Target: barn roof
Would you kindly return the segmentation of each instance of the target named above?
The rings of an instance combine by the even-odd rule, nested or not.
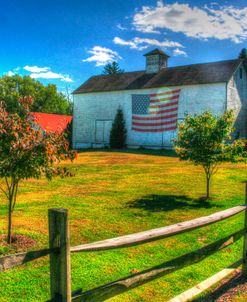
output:
[[[143,55],[146,56],[154,55],[159,54],[167,57],[171,57],[170,56],[166,54],[166,53],[161,50],[157,48]]]
[[[54,114],[50,114],[38,112],[32,112],[32,114],[34,117],[37,124],[46,132],[56,132],[60,133],[64,131],[69,123],[71,122],[72,118],[72,116],[60,115]]]
[[[199,84],[220,83],[228,82],[233,74],[241,63],[243,60],[238,59],[236,60],[231,60],[215,62],[211,63],[195,64],[183,66],[171,67],[164,68],[157,73],[152,74],[148,74],[144,71],[130,72],[112,75],[102,75],[94,76],[90,78],[72,93],[75,94],[97,92],[114,91],[136,89],[156,88],[170,86],[178,86]]]

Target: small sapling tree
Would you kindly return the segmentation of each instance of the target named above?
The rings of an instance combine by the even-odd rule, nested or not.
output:
[[[121,108],[120,107],[117,111],[115,118],[113,122],[112,127],[110,134],[110,147],[113,148],[121,148],[125,147],[126,142],[126,138],[127,132],[126,130],[124,117],[123,112]]]
[[[206,112],[200,115],[193,115],[195,116],[186,115],[184,122],[180,124],[177,139],[174,140],[175,144],[175,150],[181,160],[187,160],[191,161],[196,165],[202,166],[205,172],[206,178],[206,198],[210,198],[210,183],[212,176],[217,170],[220,163],[225,162],[237,162],[243,160],[246,156],[244,149],[245,143],[241,140],[237,140],[233,141],[232,138],[234,120],[234,116],[232,110],[220,116],[213,116],[210,112]]]
[[[43,175],[50,180],[54,175],[67,176],[71,175],[67,169],[58,166],[61,160],[69,159],[73,160],[77,154],[69,149],[69,145],[64,134],[54,133],[45,133],[40,129],[30,111],[33,102],[31,97],[25,97],[19,101],[19,114],[15,113],[7,113],[4,102],[0,103],[0,176],[3,180],[3,185],[0,186],[1,191],[4,193],[8,201],[8,226],[7,241],[10,245],[12,234],[12,214],[14,210],[17,198],[18,187],[21,180],[27,180],[31,178],[39,179]]]

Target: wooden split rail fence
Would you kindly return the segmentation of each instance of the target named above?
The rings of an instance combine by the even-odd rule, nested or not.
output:
[[[48,211],[49,223],[49,249],[46,249],[6,256],[0,258],[0,272],[34,260],[50,254],[50,279],[51,299],[48,301],[75,302],[97,302],[104,301],[119,294],[123,293],[157,278],[161,277],[193,264],[197,263],[209,256],[229,246],[238,240],[243,237],[243,255],[237,263],[242,263],[243,272],[247,277],[247,183],[246,186],[246,200],[245,205],[235,207],[203,217],[169,226],[115,238],[73,247],[70,247],[70,241],[68,223],[68,213],[66,209],[51,209]],[[244,228],[195,251],[189,253],[146,270],[90,290],[85,292],[79,290],[73,293],[71,291],[71,268],[70,259],[71,253],[100,251],[134,246],[162,239],[193,230],[224,220],[237,214],[245,210],[245,221]]]

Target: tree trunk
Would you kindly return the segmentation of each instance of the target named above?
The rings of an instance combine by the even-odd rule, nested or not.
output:
[[[9,195],[8,216],[8,225],[7,242],[9,244],[11,244],[12,240],[12,215],[16,201],[18,186],[18,180],[17,182],[12,180],[12,183],[9,190]]]
[[[212,173],[212,171],[211,166],[205,166],[203,167],[205,172],[206,178],[206,199],[209,199],[210,197],[210,184]]]
[[[206,199],[209,199],[210,197],[210,177],[208,174],[206,177]]]
[[[8,226],[7,241],[8,244],[11,244],[12,234],[12,201],[13,197],[11,195],[9,199],[8,214]]]

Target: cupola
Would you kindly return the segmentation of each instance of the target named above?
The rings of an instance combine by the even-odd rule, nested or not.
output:
[[[158,49],[155,49],[149,52],[144,55],[146,58],[146,73],[157,73],[162,69],[167,67],[167,66],[169,55],[168,55],[164,52]]]

